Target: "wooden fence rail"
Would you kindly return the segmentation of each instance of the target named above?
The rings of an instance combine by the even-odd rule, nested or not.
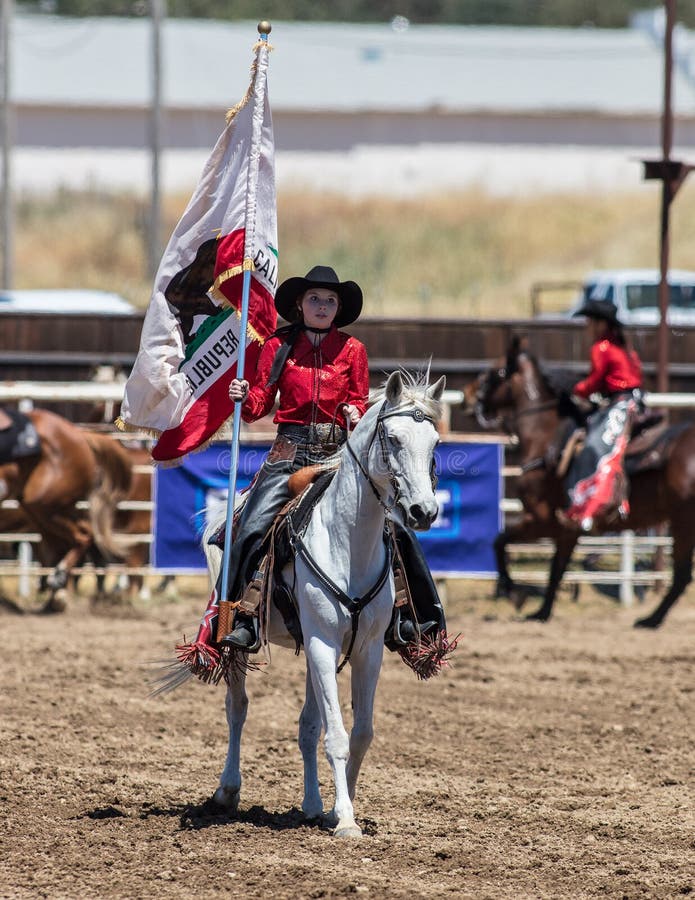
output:
[[[634,585],[652,584],[663,579],[663,570],[636,570],[636,553],[650,552],[659,547],[670,549],[671,537],[652,535],[637,536],[632,532],[624,532],[620,535],[580,538],[578,549],[580,555],[595,553],[620,555],[620,569],[616,571],[570,571],[565,576],[566,583],[614,583],[620,585],[620,598],[627,605],[634,603]],[[102,384],[87,382],[50,382],[19,381],[0,384],[0,403],[9,402],[19,403],[26,409],[37,403],[62,400],[119,403],[122,399],[123,387],[122,383]],[[38,533],[0,533],[0,543],[18,544],[17,560],[0,562],[0,574],[19,575],[21,593],[26,596],[29,578],[47,574],[52,570],[43,568],[32,560],[31,545],[41,541]],[[646,398],[647,405],[660,408],[685,409],[695,407],[695,393],[649,393]],[[84,565],[83,571],[98,574],[109,572],[129,575],[172,574],[162,569],[154,570],[151,566],[134,568],[115,563],[106,568]],[[517,558],[525,556],[545,557],[550,555],[553,549],[549,540],[530,545],[511,545],[509,549]],[[510,443],[509,436],[451,433],[446,438],[458,441],[495,441],[506,445]],[[461,405],[463,394],[461,390],[447,390],[444,395],[445,413],[445,426],[451,422],[451,409]],[[152,501],[121,501],[119,508],[125,510],[154,510]],[[505,496],[501,501],[501,509],[506,515],[521,512],[521,504],[517,499]],[[544,583],[548,576],[547,571],[524,571],[523,579],[532,583]],[[521,472],[518,466],[504,465],[502,474],[506,484],[513,481]],[[153,534],[120,535],[123,541],[153,543]],[[132,439],[133,435],[114,432],[114,436],[124,440]],[[17,501],[4,501],[2,507],[17,508]],[[439,573],[440,578],[462,577],[455,573]],[[138,471],[153,471],[149,466],[137,466]],[[269,435],[257,435],[253,439],[268,439]],[[196,569],[190,574],[200,574]]]

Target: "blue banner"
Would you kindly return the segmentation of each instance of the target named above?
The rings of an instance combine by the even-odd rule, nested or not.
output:
[[[444,443],[436,449],[437,472],[439,479],[436,493],[440,508],[439,514],[430,531],[418,534],[431,569],[436,574],[456,576],[490,575],[497,573],[492,544],[502,525],[500,508],[502,448],[499,444]],[[201,453],[189,455],[178,468],[157,468],[155,475],[155,497],[153,563],[156,568],[172,572],[206,569],[205,558],[199,542],[207,516],[226,504],[230,453],[228,445],[214,444]],[[238,493],[247,488],[266,456],[270,445],[248,445],[240,447],[237,486]]]

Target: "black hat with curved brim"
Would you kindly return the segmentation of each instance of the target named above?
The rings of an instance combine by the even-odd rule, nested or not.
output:
[[[325,288],[334,291],[340,299],[340,308],[333,322],[338,327],[349,325],[359,317],[363,302],[363,296],[360,287],[353,281],[340,282],[336,273],[330,266],[315,266],[303,277],[292,277],[280,284],[275,295],[275,306],[279,314],[287,321],[294,322],[299,319],[300,312],[297,306],[297,300],[310,288]]]
[[[599,319],[604,320],[612,324],[621,324],[617,314],[617,307],[612,301],[603,299],[586,299],[580,309],[573,313],[573,317],[582,316],[593,319]]]

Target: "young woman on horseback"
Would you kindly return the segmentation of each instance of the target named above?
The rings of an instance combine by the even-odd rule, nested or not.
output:
[[[642,367],[639,357],[626,338],[614,304],[608,300],[588,299],[574,315],[586,317],[591,343],[591,372],[573,387],[573,394],[585,400],[598,393],[606,402],[587,418],[587,437],[581,453],[574,459],[567,476],[566,484],[570,505],[562,517],[585,532],[591,532],[598,517],[606,524],[617,515],[624,518],[629,511],[626,479],[623,468],[623,459],[629,438],[632,423],[641,403]]]
[[[237,524],[229,559],[229,597],[221,599],[238,600],[253,577],[261,557],[263,540],[276,515],[290,498],[288,478],[304,466],[321,463],[335,456],[347,437],[347,428],[356,424],[367,409],[369,386],[367,354],[363,343],[338,329],[354,322],[362,310],[362,291],[354,281],[340,282],[334,270],[325,266],[315,266],[306,276],[287,279],[277,289],[275,303],[278,313],[291,325],[280,329],[266,341],[260,356],[253,385],[235,378],[230,384],[229,395],[234,402],[243,401],[242,418],[249,423],[269,414],[279,392],[279,405],[273,421],[278,424],[277,437],[247,496]],[[221,642],[240,649],[255,649],[259,642],[256,616],[241,612],[236,615],[233,629]]]

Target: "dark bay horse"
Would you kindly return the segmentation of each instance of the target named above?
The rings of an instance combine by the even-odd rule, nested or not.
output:
[[[541,608],[526,618],[546,622],[551,615],[555,596],[579,537],[575,529],[564,526],[556,517],[564,502],[563,484],[550,460],[549,448],[556,442],[564,424],[560,396],[542,372],[536,360],[525,350],[522,342],[516,337],[509,347],[507,358],[478,377],[464,392],[464,408],[477,414],[480,421],[491,426],[501,417],[508,431],[518,436],[522,471],[518,481],[518,492],[523,508],[522,520],[505,528],[494,543],[499,576],[498,589],[521,606],[524,598],[508,574],[506,544],[549,538],[556,544]],[[660,467],[630,476],[630,516],[610,524],[610,531],[635,530],[668,524],[673,541],[671,585],[658,606],[651,614],[634,622],[636,627],[655,628],[660,626],[668,612],[690,583],[695,542],[695,423],[673,436]]]
[[[46,581],[50,592],[45,610],[60,611],[65,607],[65,586],[69,572],[82,561],[90,546],[95,545],[107,559],[116,559],[121,555],[113,534],[113,524],[117,503],[128,494],[132,479],[132,465],[129,457],[117,441],[106,435],[88,432],[50,411],[37,408],[27,414],[40,438],[40,453],[0,465],[0,500],[16,499],[34,528],[42,537],[38,555],[43,565],[55,568]],[[82,501],[87,501],[87,509],[78,505]]]

